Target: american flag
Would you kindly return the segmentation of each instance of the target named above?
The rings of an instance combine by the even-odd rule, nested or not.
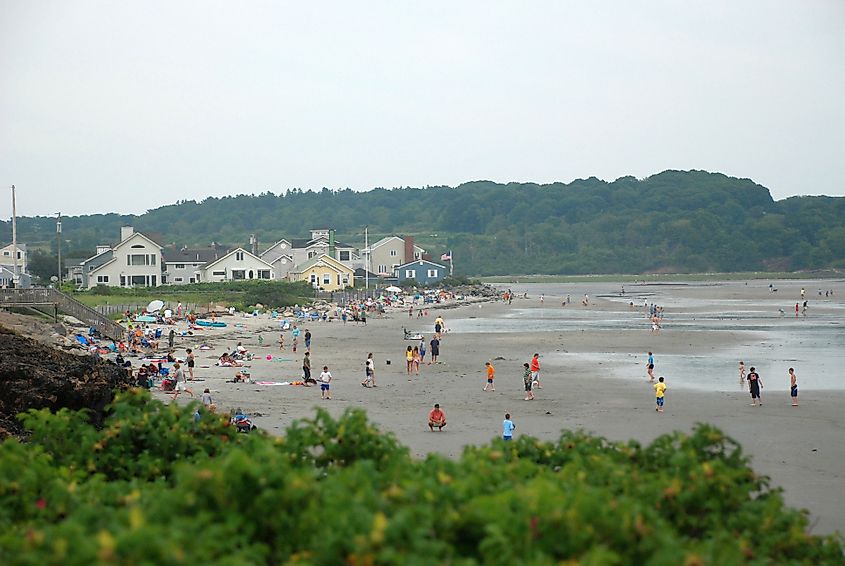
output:
[[[442,260],[440,261],[451,261],[452,259],[452,254],[451,250],[441,255],[440,259]]]

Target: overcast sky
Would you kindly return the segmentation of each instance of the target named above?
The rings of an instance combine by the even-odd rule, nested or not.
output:
[[[667,169],[704,169],[752,179],[770,188],[775,199],[797,194],[845,195],[845,1],[829,1],[503,2],[364,2],[60,1],[0,0],[0,184],[17,185],[19,215],[139,212],[183,199],[299,188],[368,188],[452,184],[473,180],[553,182],[593,176],[608,180],[629,174],[642,177]],[[10,217],[8,189],[0,195],[0,217]]]

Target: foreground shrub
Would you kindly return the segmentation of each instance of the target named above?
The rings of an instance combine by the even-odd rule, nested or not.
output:
[[[237,434],[221,418],[208,414],[194,420],[195,407],[164,406],[144,393],[131,392],[118,397],[102,430],[93,428],[82,413],[34,411],[22,417],[32,433],[29,444],[8,440],[0,446],[0,564],[264,563],[351,564],[550,564],[568,560],[589,564],[843,564],[842,539],[808,535],[806,514],[785,507],[780,493],[752,471],[739,446],[715,428],[700,425],[690,436],[678,433],[662,436],[645,448],[635,443],[614,443],[579,432],[564,432],[556,444],[528,438],[468,448],[457,462],[435,454],[418,461],[390,435],[379,432],[360,410],[349,411],[336,420],[320,410],[314,419],[296,422],[283,437]]]

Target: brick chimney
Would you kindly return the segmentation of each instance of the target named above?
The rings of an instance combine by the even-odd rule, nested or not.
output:
[[[414,240],[412,236],[403,236],[404,244],[404,263],[408,263],[415,260],[414,253]]]

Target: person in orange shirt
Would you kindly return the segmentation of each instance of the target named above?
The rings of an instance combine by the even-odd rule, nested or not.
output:
[[[487,391],[489,386],[493,392],[495,390],[494,382],[495,372],[495,368],[489,361],[485,363],[486,369],[487,378],[487,382],[484,387],[482,391]]]
[[[538,388],[542,389],[542,386],[539,381],[540,371],[539,353],[535,353],[530,363],[531,378],[534,386]]]
[[[440,408],[440,404],[435,404],[433,409],[429,412],[429,426],[431,431],[433,431],[434,427],[438,427],[439,431],[442,431],[442,429],[446,424],[446,419],[445,414]]]

